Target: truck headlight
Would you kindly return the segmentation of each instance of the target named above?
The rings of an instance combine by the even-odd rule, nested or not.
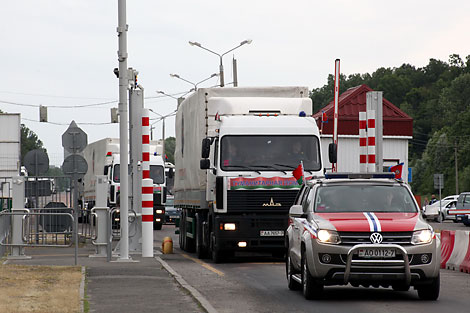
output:
[[[236,229],[236,224],[234,223],[225,223],[221,224],[221,230],[223,227],[223,230],[228,231],[235,231]]]
[[[317,241],[321,243],[335,244],[339,244],[341,241],[340,237],[336,231],[322,229],[318,231],[317,236]]]
[[[162,214],[163,212],[163,210],[159,209],[157,209],[156,212],[156,214]]]
[[[415,245],[430,243],[432,241],[434,233],[433,232],[433,231],[429,229],[424,229],[426,230],[422,230],[414,231],[412,236],[411,243]]]

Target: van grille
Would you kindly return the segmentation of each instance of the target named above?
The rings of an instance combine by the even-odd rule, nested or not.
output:
[[[338,232],[341,239],[341,244],[345,245],[368,244],[371,243],[370,238],[371,232]],[[383,239],[382,243],[385,244],[411,244],[412,232],[381,232]]]

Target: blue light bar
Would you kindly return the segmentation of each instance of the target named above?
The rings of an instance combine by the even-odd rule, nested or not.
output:
[[[391,173],[381,172],[378,172],[374,173],[325,173],[325,178],[328,179],[368,179],[375,178],[394,179],[395,177],[395,173],[389,172]]]

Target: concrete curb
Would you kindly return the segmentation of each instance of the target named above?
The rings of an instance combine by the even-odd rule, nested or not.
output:
[[[81,267],[82,278],[80,284],[79,290],[80,304],[80,312],[84,312],[85,291],[85,284],[86,274],[86,270],[84,266]]]
[[[167,271],[174,277],[180,286],[188,291],[201,305],[208,313],[218,313],[216,309],[209,303],[207,299],[200,294],[195,288],[190,285],[174,270],[163,260],[158,256],[154,257],[158,260],[165,269]]]

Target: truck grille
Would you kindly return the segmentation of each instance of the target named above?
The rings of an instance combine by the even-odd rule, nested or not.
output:
[[[227,191],[227,204],[228,212],[280,212],[287,213],[290,207],[293,203],[298,192],[296,188],[295,190],[231,190]]]
[[[369,232],[338,232],[341,239],[341,244],[345,245],[368,244],[371,243],[370,236],[373,233]],[[382,232],[383,239],[382,244],[411,244],[412,232]]]

